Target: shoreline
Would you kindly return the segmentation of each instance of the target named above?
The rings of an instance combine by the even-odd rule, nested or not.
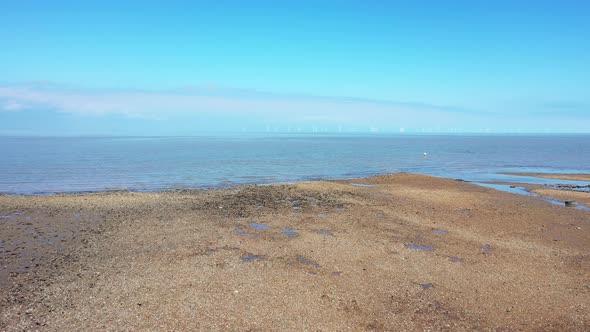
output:
[[[0,285],[3,294],[10,294],[1,305],[0,326],[2,330],[116,329],[133,330],[159,326],[165,329],[279,329],[292,330],[353,328],[359,330],[419,329],[555,329],[584,330],[590,326],[590,318],[585,307],[590,299],[590,287],[587,283],[590,213],[548,204],[536,198],[516,196],[454,180],[406,173],[358,179],[302,182],[278,185],[250,185],[208,190],[180,190],[161,192],[120,192],[42,196],[0,196],[0,215],[3,234],[1,255],[3,266],[12,266],[12,256],[34,263],[25,271],[8,274],[12,286]],[[6,253],[6,234],[16,244]],[[275,309],[289,306],[289,313]]]
[[[246,186],[269,186],[292,185],[309,182],[336,182],[351,181],[361,179],[368,179],[385,176],[408,174],[415,175],[419,175],[441,179],[445,179],[474,184],[483,183],[492,183],[505,184],[505,183],[525,185],[537,185],[532,183],[514,182],[507,182],[472,180],[465,180],[461,178],[408,172],[398,172],[394,173],[376,173],[363,176],[313,178],[294,181],[262,182],[251,182],[224,184],[187,188],[183,188],[143,189],[130,189],[122,188],[74,191],[38,192],[27,194],[8,192],[0,192],[0,197],[44,197],[104,194],[129,193],[154,193],[197,192],[213,190],[223,190]],[[499,172],[498,174],[530,177],[535,178],[584,182],[590,182],[590,173],[538,173],[516,172]],[[558,190],[568,191],[567,187]]]
[[[506,172],[498,174],[521,176],[534,177],[548,179],[562,180],[583,181],[590,182],[590,173],[546,173],[524,172]]]

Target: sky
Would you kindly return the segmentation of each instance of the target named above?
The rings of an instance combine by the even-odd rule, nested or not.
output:
[[[589,133],[590,127],[590,3],[586,1],[267,1],[0,1],[0,135],[192,135],[215,132],[456,132]]]

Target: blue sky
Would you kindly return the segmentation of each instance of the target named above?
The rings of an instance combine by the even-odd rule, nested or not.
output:
[[[305,131],[384,132],[415,131],[476,132],[590,132],[590,3],[586,1],[321,1],[190,1],[183,2],[117,1],[22,1],[0,3],[0,134],[67,135],[115,134],[120,135],[184,135],[218,131]]]

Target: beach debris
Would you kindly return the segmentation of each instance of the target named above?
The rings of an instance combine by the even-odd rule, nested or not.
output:
[[[405,248],[412,249],[416,250],[429,251],[429,252],[434,250],[433,248],[428,246],[415,244],[405,244]]]
[[[255,228],[257,230],[267,230],[271,229],[271,227],[266,225],[254,222],[251,222],[250,221],[249,226]]]
[[[424,152],[423,155],[424,157],[428,157],[428,153],[426,152]]]
[[[255,255],[251,253],[246,253],[246,255],[240,258],[242,262],[251,262],[257,260],[262,260],[266,259],[266,256],[262,255]]]
[[[424,290],[428,289],[432,289],[434,287],[432,283],[427,283],[423,284],[420,284],[420,288]]]
[[[483,253],[486,254],[490,254],[492,253],[492,249],[491,246],[486,244],[482,248]]]
[[[299,254],[296,258],[296,261],[301,264],[309,266],[316,268],[320,268],[320,264],[316,262],[310,260],[300,255]]]
[[[434,229],[433,232],[438,235],[446,235],[448,232],[444,230],[436,229]]]
[[[296,229],[288,228],[283,228],[282,227],[281,232],[285,234],[287,238],[291,239],[299,236],[299,234]]]
[[[576,207],[578,205],[577,201],[573,200],[568,200],[564,202],[565,206],[568,207]]]
[[[318,213],[318,216],[323,217],[329,216],[328,215],[328,213]]]

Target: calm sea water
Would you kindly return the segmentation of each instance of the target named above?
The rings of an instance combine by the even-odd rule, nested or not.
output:
[[[126,137],[76,138],[0,138],[0,192],[14,194],[41,194],[114,190],[153,191],[186,188],[201,188],[253,183],[262,184],[291,182],[305,180],[355,178],[387,173],[410,172],[475,181],[490,181],[494,180],[551,183],[556,181],[516,177],[498,174],[502,172],[528,171],[547,172],[577,172],[590,173],[590,135],[554,136],[477,136],[375,135],[356,136],[280,135],[275,136],[239,135],[240,136],[130,138]]]

